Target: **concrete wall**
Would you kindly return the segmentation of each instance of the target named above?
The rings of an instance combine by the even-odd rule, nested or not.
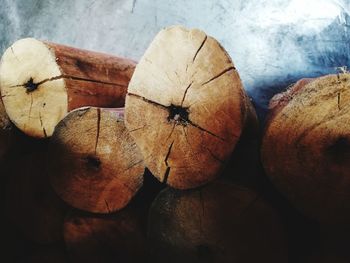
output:
[[[246,88],[261,109],[265,109],[269,97],[277,91],[282,89],[299,78],[306,76],[315,76],[336,71],[336,67],[349,65],[350,0],[200,0],[66,0],[0,0],[0,53],[17,39],[29,36],[93,50],[108,52],[137,59],[139,59],[156,33],[162,28],[169,25],[178,24],[202,29],[219,40],[231,55],[240,74]]]

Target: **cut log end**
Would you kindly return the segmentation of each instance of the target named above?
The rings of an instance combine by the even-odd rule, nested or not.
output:
[[[287,262],[286,244],[284,237],[283,228],[275,211],[266,204],[253,191],[219,181],[215,181],[202,188],[188,191],[181,191],[169,188],[162,191],[155,200],[150,211],[148,238],[150,246],[151,259],[156,262],[163,262],[165,257],[169,262],[257,262],[263,258],[265,262]]]
[[[82,50],[37,40],[30,38],[19,40],[6,50],[1,60],[0,71],[0,88],[5,107],[12,122],[26,134],[34,137],[43,138],[51,136],[57,123],[71,110],[84,106],[113,107],[120,107],[124,105],[126,90],[135,66],[135,62],[125,59],[89,51]]]
[[[290,91],[275,97],[269,114],[262,145],[262,159],[266,171],[278,188],[301,210],[307,215],[322,222],[347,222],[350,217],[349,195],[350,181],[348,176],[350,169],[349,163],[350,153],[349,119],[350,85],[350,73],[335,75],[329,75],[311,80],[309,79],[299,81]]]
[[[215,39],[198,30],[189,30],[178,26],[165,29],[158,34],[138,64],[129,86],[126,101],[126,125],[143,153],[147,166],[160,181],[168,184],[173,187],[183,189],[193,188],[205,184],[218,176],[225,162],[232,152],[240,136],[247,112],[244,106],[246,98],[240,79],[229,56]]]
[[[142,185],[144,169],[143,159],[138,148],[127,131],[118,111],[108,109],[92,108],[86,108],[73,111],[59,123],[54,133],[49,147],[50,161],[49,169],[51,182],[53,187],[61,198],[74,207],[91,212],[102,213],[110,213],[125,207]]]
[[[54,54],[43,42],[31,38],[20,40],[16,42],[9,48],[5,52],[1,60],[0,73],[0,80],[1,92],[5,107],[10,118],[17,127],[26,133],[36,137],[46,137],[51,135],[57,122],[67,113],[67,106],[68,102],[67,93],[61,71],[58,65]]]

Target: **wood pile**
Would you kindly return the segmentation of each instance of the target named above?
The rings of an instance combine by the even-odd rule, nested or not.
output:
[[[269,116],[264,127],[260,129],[254,108],[243,86],[237,70],[228,54],[216,39],[197,29],[187,29],[181,26],[171,26],[159,32],[138,63],[126,58],[84,50],[30,38],[18,40],[2,55],[0,67],[0,126],[1,202],[2,206],[1,227],[5,262],[240,262],[322,262],[339,262],[350,260],[345,246],[337,245],[347,240],[345,233],[350,213],[350,181],[347,177],[350,152],[349,122],[347,118],[350,78],[348,73],[301,80],[285,92],[271,99]]]

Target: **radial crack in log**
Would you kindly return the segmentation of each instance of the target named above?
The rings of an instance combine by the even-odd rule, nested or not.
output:
[[[174,140],[170,145],[168,151],[164,160],[166,167],[167,167],[163,178],[163,183],[165,183],[166,185],[169,176],[171,167],[170,167],[168,163],[168,159],[170,155],[174,142]]]
[[[203,83],[202,82],[202,86],[206,85],[211,82],[220,77],[226,73],[232,70],[235,70],[235,67],[230,67],[226,69],[221,72],[215,76],[214,76],[207,81]]]
[[[207,40],[207,39],[208,38],[206,34],[205,37],[203,41],[196,52],[192,60],[193,63],[195,61],[198,54],[204,45]]]
[[[55,191],[65,202],[78,209],[96,213],[110,213],[124,208],[136,194],[142,185],[143,181],[143,175],[145,168],[142,156],[139,149],[126,129],[123,120],[115,109],[89,107],[72,111],[58,124],[51,139],[49,147],[49,164],[48,171],[51,183]]]
[[[149,126],[153,128],[131,133],[142,152],[143,156],[152,156],[144,160],[152,173],[162,183],[166,174],[168,185],[176,188],[185,189],[197,187],[211,181],[221,173],[223,164],[212,157],[213,152],[224,161],[229,158],[241,133],[248,115],[255,113],[249,110],[250,101],[245,94],[238,74],[229,56],[216,40],[197,29],[190,30],[180,26],[174,26],[162,30],[155,38],[138,64],[128,87],[128,94],[125,107],[125,122],[128,130],[133,131],[145,126]],[[172,165],[171,176],[169,166],[163,164],[165,154],[169,149],[167,144],[158,146],[159,141],[166,142],[176,140],[176,147],[172,149]],[[211,153],[203,149],[202,145],[214,145]],[[180,127],[192,130],[189,139],[186,133],[181,131]],[[174,167],[183,167],[175,170]]]
[[[29,136],[44,138],[42,126],[46,128],[46,136],[50,137],[57,123],[71,110],[84,106],[106,107],[111,108],[124,106],[127,87],[134,70],[136,63],[130,60],[95,52],[77,49],[57,44],[40,41],[32,38],[19,40],[6,50],[1,60],[0,71],[0,87],[3,98],[4,105],[12,122],[21,130]],[[33,102],[32,117],[29,123],[26,117],[28,114],[31,102],[29,96],[32,96]],[[39,107],[46,102],[46,107],[41,113],[41,120],[39,120]]]

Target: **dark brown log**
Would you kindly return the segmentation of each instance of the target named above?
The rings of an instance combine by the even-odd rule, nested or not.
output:
[[[66,209],[64,203],[56,196],[49,183],[46,168],[46,151],[33,151],[33,152],[17,158],[15,164],[11,169],[6,188],[4,205],[5,214],[12,222],[24,235],[29,240],[43,244],[56,242],[62,239],[62,227]]]
[[[0,87],[5,106],[10,118],[17,127],[28,135],[41,138],[51,136],[56,125],[68,112],[76,108],[84,106],[111,107],[123,107],[128,84],[135,67],[135,62],[130,60],[100,53],[73,48],[53,43],[40,41],[30,38],[19,40],[6,50],[2,58],[0,68]]]
[[[240,78],[228,54],[215,39],[196,29],[191,30],[178,26],[174,26],[161,31],[155,38],[137,66],[129,86],[126,101],[126,125],[141,150],[148,168],[159,180],[175,188],[184,189],[192,188],[203,185],[218,176],[235,147],[250,112],[250,102],[244,91]]]
[[[110,213],[125,207],[142,185],[145,166],[140,152],[124,125],[123,117],[123,110],[117,109],[104,109],[89,107],[71,111],[57,126],[51,140],[49,147],[49,172],[51,184],[59,196],[70,205],[82,210],[98,213]]]
[[[151,247],[152,260],[156,262],[197,262],[252,262],[287,262],[286,243],[284,237],[283,228],[275,211],[256,194],[248,189],[218,181],[216,181],[206,186],[195,190],[181,191],[168,188],[162,191],[154,202],[150,211],[150,215],[148,243]]]
[[[127,263],[142,262],[147,262],[145,236],[142,232],[139,220],[137,214],[132,209],[126,208],[117,213],[105,216],[81,214],[76,212],[67,217],[64,224],[64,237],[69,257],[72,262],[103,263],[114,262],[123,262]]]
[[[348,103],[350,96],[350,74],[330,75],[314,79],[301,80],[285,93],[278,95],[271,101],[270,110],[270,115],[266,124],[262,147],[262,159],[265,170],[278,189],[301,211],[306,215],[321,222],[346,223],[350,218],[350,182],[349,178],[350,166],[350,139],[348,114],[349,110]]]

